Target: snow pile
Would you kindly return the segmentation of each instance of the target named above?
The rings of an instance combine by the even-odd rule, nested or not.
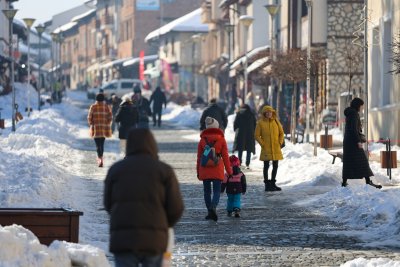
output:
[[[200,128],[199,127],[199,123],[201,115],[201,111],[192,109],[190,106],[191,105],[181,106],[174,103],[170,102],[169,104],[168,102],[167,108],[163,111],[163,115],[162,119],[166,121],[168,121],[180,127]]]
[[[369,260],[362,258],[358,258],[351,261],[346,262],[346,263],[341,265],[341,267],[400,267],[400,263],[399,261],[395,261],[388,259],[381,258],[369,259]]]
[[[42,245],[34,234],[21,226],[15,225],[10,225],[12,226],[0,227],[0,236],[1,244],[5,244],[0,248],[0,261],[2,267],[24,267],[28,266],[33,267],[68,267],[73,266],[102,267],[106,267],[110,266],[103,252],[97,248],[87,245],[74,244],[66,242],[54,241],[49,247]]]

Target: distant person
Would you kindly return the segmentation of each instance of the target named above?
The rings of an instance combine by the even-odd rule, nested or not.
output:
[[[206,127],[205,121],[206,117],[210,117],[216,119],[218,122],[220,130],[221,129],[224,131],[226,129],[228,121],[227,116],[224,110],[217,105],[217,100],[216,98],[212,98],[207,108],[204,110],[200,119],[200,129],[201,131],[207,128]]]
[[[150,106],[153,102],[152,112],[153,118],[153,126],[157,126],[156,125],[161,128],[162,105],[163,107],[163,104],[165,109],[167,105],[167,100],[164,92],[162,92],[160,87],[158,86],[153,93],[150,98]]]
[[[116,267],[135,267],[142,266],[161,267],[164,253],[167,249],[168,237],[168,228],[172,228],[182,216],[184,206],[178,181],[172,167],[159,160],[157,144],[149,129],[131,129],[128,134],[126,156],[123,160],[117,162],[111,166],[105,179],[104,196],[104,208],[110,215],[110,242],[109,249],[114,255]]]
[[[224,192],[226,188],[227,198],[227,214],[230,218],[233,214],[236,218],[240,218],[241,204],[241,194],[245,195],[247,185],[246,182],[246,178],[244,174],[240,169],[240,162],[238,158],[234,155],[229,157],[229,158],[233,173],[231,177],[227,172],[225,175],[221,188],[221,192]]]
[[[367,142],[365,135],[362,132],[362,126],[359,114],[364,104],[363,100],[359,98],[354,98],[351,102],[349,107],[344,110],[344,114],[346,119],[343,143],[343,149],[342,186],[346,188],[348,179],[356,179],[365,178],[367,184],[380,189],[383,187],[373,183],[370,177],[374,175],[369,165],[368,159],[363,148],[363,144]]]
[[[94,139],[96,145],[97,157],[97,162],[99,167],[103,167],[104,161],[103,159],[105,139],[112,136],[111,126],[112,118],[112,113],[109,107],[105,102],[104,94],[97,94],[95,100],[96,98],[96,103],[90,106],[88,115],[87,120],[90,127],[90,134]]]
[[[119,109],[121,103],[121,99],[117,96],[118,95],[112,94],[110,103],[113,117],[111,128],[112,128],[112,132],[114,133],[116,127],[116,123],[115,119],[117,112]],[[132,105],[132,102],[131,103]]]
[[[119,125],[118,132],[119,130],[118,136],[120,140],[120,144],[121,150],[125,155],[126,146],[126,142],[128,135],[129,130],[133,128],[136,128],[138,121],[138,112],[136,107],[134,107],[130,97],[128,96],[124,96],[123,100],[120,105],[116,113],[115,120],[115,122],[119,123]]]
[[[232,175],[232,171],[229,160],[228,150],[223,131],[219,128],[219,124],[217,120],[208,116],[205,120],[206,129],[201,132],[200,137],[201,138],[198,144],[197,157],[197,163],[196,167],[198,179],[203,182],[204,198],[205,203],[208,213],[205,219],[217,221],[218,219],[216,209],[219,202],[221,190],[221,183],[224,178],[224,167],[228,175]]]
[[[264,106],[261,113],[261,116],[257,123],[255,131],[255,138],[261,147],[260,160],[264,162],[263,174],[265,187],[265,191],[281,191],[281,188],[276,185],[276,177],[278,169],[278,161],[283,159],[283,155],[281,149],[284,143],[284,133],[281,124],[277,118],[275,110],[270,106]],[[268,178],[268,172],[270,164],[270,161],[272,161],[272,176],[270,181]]]
[[[152,112],[151,112],[149,100],[142,96],[141,90],[139,86],[135,86],[134,89],[134,95],[132,96],[132,100],[135,107],[137,108],[139,117],[138,121],[137,128],[145,128],[145,129],[149,128],[149,116],[151,116]]]
[[[246,159],[245,161],[246,167],[248,170],[250,163],[252,153],[255,154],[255,142],[254,133],[256,125],[256,119],[255,115],[247,104],[243,104],[240,109],[237,113],[234,121],[234,125],[235,137],[233,147],[233,151],[238,151],[238,157],[241,164],[242,164],[242,156],[244,151],[246,151]]]

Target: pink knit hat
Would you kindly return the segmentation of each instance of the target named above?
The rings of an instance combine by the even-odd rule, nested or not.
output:
[[[240,160],[234,155],[232,155],[229,157],[230,163],[232,167],[237,166],[239,167],[240,165]]]

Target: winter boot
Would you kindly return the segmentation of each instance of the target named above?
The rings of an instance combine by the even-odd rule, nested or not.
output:
[[[265,185],[265,192],[269,191],[273,191],[271,185],[271,181],[270,180],[266,180],[264,181]]]
[[[99,158],[98,159],[98,167],[103,167],[103,158],[101,157]]]
[[[240,214],[240,209],[239,208],[235,208],[234,210],[234,214],[235,218],[240,218],[241,217]]]
[[[271,180],[271,186],[272,190],[270,191],[281,191],[282,189],[280,187],[276,186],[276,181],[275,180]]]
[[[366,178],[366,184],[370,185],[378,189],[380,189],[383,187],[381,185],[375,184],[374,184],[370,178]]]
[[[206,220],[211,220],[212,219],[211,210],[212,209],[208,209],[208,213],[205,217]]]
[[[343,179],[342,182],[341,186],[343,187],[347,187],[348,186],[347,179]]]
[[[228,217],[232,217],[232,211],[228,211],[227,214]]]
[[[216,208],[214,207],[210,209],[210,215],[212,220],[217,221],[218,221],[218,217],[216,212]]]

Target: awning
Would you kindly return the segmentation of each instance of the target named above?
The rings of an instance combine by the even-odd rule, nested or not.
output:
[[[252,61],[252,58],[256,56],[260,53],[265,52],[271,47],[268,46],[263,46],[255,48],[247,53],[247,57],[248,61]],[[239,67],[245,63],[246,59],[246,55],[243,55],[234,61],[231,65],[231,69],[235,69]]]
[[[137,58],[133,58],[126,61],[122,64],[124,67],[132,65],[137,64],[140,62],[140,58],[138,56]],[[151,55],[147,56],[144,56],[144,60],[145,62],[148,61],[154,61],[158,59],[158,55]]]
[[[262,58],[255,61],[249,66],[248,65],[247,72],[250,73],[258,69],[264,67],[268,65],[269,57],[264,57],[266,58]]]
[[[129,58],[117,59],[115,60],[101,65],[101,68],[104,69],[116,66],[117,65],[121,65],[126,61],[133,59],[132,57],[127,57]]]
[[[96,62],[97,63],[95,63],[88,67],[86,71],[88,72],[100,70],[101,65],[100,64]]]

